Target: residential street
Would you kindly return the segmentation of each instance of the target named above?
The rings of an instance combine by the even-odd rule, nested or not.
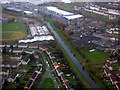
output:
[[[56,80],[57,76],[56,78],[52,73],[52,70],[50,68],[48,63],[46,63],[46,68],[47,66],[46,71],[43,77],[42,76],[42,80],[39,85],[38,88],[43,88],[41,87],[43,82],[46,78],[52,78],[54,83],[54,87],[57,88],[58,88],[59,85],[57,84]],[[44,55],[42,53],[42,56],[45,62],[46,62],[46,59]]]

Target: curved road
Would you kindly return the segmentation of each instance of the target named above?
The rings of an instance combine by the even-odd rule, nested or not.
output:
[[[47,24],[48,26],[56,37],[58,41],[62,46],[69,56],[78,69],[80,72],[91,86],[94,88],[100,88],[95,82],[89,75],[84,68],[84,71],[82,67],[83,66],[79,63],[78,59],[75,58],[77,57],[74,57],[72,52],[70,50],[64,43],[61,39],[59,35],[53,30],[52,26],[48,23]]]

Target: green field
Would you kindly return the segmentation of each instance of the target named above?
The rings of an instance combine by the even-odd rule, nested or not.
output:
[[[80,49],[80,50],[86,57],[87,58],[90,60],[90,64],[97,64],[102,63],[109,58],[109,55],[103,52],[95,50],[96,51],[90,52],[89,51],[89,50],[84,49]]]
[[[26,29],[26,25],[20,22],[13,22],[6,24],[2,24],[2,32],[1,31],[0,33],[2,33],[2,39],[2,40],[6,42],[11,41],[9,42],[14,41],[15,41],[19,40],[23,38],[27,35]]]
[[[46,78],[43,83],[42,88],[54,88],[54,84],[52,79],[50,78]]]
[[[30,69],[30,66],[26,65],[22,65],[21,67],[20,65],[20,69]]]

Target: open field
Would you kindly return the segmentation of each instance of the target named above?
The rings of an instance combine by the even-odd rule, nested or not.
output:
[[[89,51],[89,50],[84,49],[80,49],[81,52],[90,60],[90,64],[97,64],[102,63],[109,58],[109,55],[103,52],[95,50],[96,51],[90,52]]]
[[[25,24],[18,22],[11,22],[13,23],[3,24],[2,27],[2,32],[1,31],[0,33],[2,33],[2,40],[4,42],[11,42],[19,40],[23,38],[27,35],[26,27]]]

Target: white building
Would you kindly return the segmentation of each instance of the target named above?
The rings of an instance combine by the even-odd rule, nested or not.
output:
[[[47,9],[56,13],[57,14],[61,15],[62,16],[73,15],[75,14],[62,10],[58,9],[57,7],[56,7],[51,6],[47,7]]]
[[[32,15],[33,13],[29,11],[24,11],[25,14]]]

